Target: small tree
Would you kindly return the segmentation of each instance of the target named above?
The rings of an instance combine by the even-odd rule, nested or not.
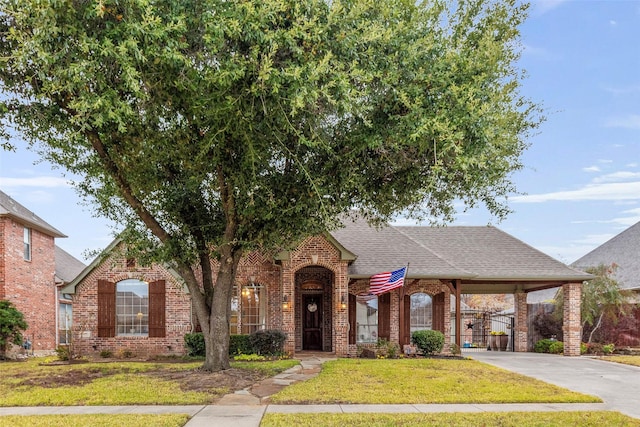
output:
[[[24,319],[23,315],[10,301],[0,300],[0,358],[4,358],[7,347],[9,343],[13,343],[17,345],[21,345],[23,341],[22,331],[26,330],[28,326]]]
[[[632,294],[626,290],[620,289],[618,282],[612,278],[618,266],[615,262],[609,265],[601,264],[596,267],[590,267],[586,269],[586,272],[593,274],[595,278],[584,283],[582,287],[581,306],[581,314],[583,335],[583,340],[590,344],[595,332],[600,328],[604,319],[609,319],[616,325],[619,316],[625,316],[629,308],[629,299]],[[555,314],[559,317],[563,312],[563,301],[562,292],[559,292],[556,298],[557,302]],[[584,336],[588,331],[588,337]]]

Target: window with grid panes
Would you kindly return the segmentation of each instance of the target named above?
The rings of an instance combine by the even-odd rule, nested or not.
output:
[[[418,330],[432,330],[432,298],[428,294],[422,293],[415,293],[410,296],[411,306],[410,319],[410,332],[412,333]]]
[[[148,283],[134,279],[128,279],[116,283],[116,335],[148,335],[149,329],[149,292]]]

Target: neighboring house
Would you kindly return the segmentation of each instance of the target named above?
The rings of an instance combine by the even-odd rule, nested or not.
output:
[[[0,299],[9,300],[24,314],[28,327],[23,335],[28,342],[29,351],[35,354],[47,353],[55,350],[58,343],[56,325],[58,298],[56,285],[66,283],[79,273],[81,263],[70,255],[55,246],[55,239],[66,236],[0,190]]]
[[[630,314],[613,322],[605,319],[600,330],[603,335],[601,339],[607,342],[613,342],[619,346],[640,346],[640,221],[620,233],[574,262],[572,266],[584,270],[590,267],[596,267],[601,264],[610,265],[615,263],[617,267],[613,277],[618,283],[621,289],[632,291],[634,295],[633,301],[635,305]]]
[[[614,263],[618,266],[613,277],[619,284],[622,289],[632,290],[640,296],[640,222],[638,222],[585,255],[571,264],[575,268],[583,270],[590,267],[596,267],[601,264],[610,265]]]
[[[403,345],[409,343],[411,331],[417,329],[434,329],[444,332],[446,343],[462,344],[463,326],[459,295],[479,293],[515,293],[515,351],[527,351],[526,294],[531,291],[562,286],[568,303],[565,318],[565,355],[579,355],[580,335],[580,284],[593,276],[568,267],[494,227],[406,227],[390,226],[380,229],[371,228],[362,220],[347,220],[343,229],[308,238],[293,250],[269,258],[258,252],[248,253],[240,262],[232,304],[231,333],[247,334],[259,329],[281,328],[287,335],[285,350],[292,354],[306,350],[330,352],[341,356],[356,355],[359,346],[374,345],[380,338]],[[184,334],[197,329],[188,292],[176,273],[166,266],[143,267],[123,255],[123,244],[117,239],[74,280],[62,289],[62,293],[73,294],[74,324],[83,331],[74,343],[82,351],[120,350],[129,349],[139,354],[175,354],[184,352]],[[404,287],[378,296],[369,294],[369,278],[374,274],[399,268],[409,265]]]

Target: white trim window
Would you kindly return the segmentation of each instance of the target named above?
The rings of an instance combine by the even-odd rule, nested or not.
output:
[[[27,261],[31,261],[31,244],[32,238],[31,233],[31,229],[27,227],[24,227],[23,241],[24,243],[24,260]]]
[[[356,320],[357,324],[356,341],[358,344],[363,343],[376,343],[378,340],[378,297],[374,295],[356,295]]]
[[[415,293],[410,296],[411,305],[410,322],[410,332],[412,333],[419,330],[431,330],[433,327],[432,314],[433,310],[432,297],[425,293]]]
[[[127,279],[116,283],[116,336],[147,336],[149,331],[149,287],[147,282],[134,279]]]

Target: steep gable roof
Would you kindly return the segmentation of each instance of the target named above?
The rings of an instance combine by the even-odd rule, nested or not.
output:
[[[618,266],[614,277],[619,283],[621,288],[628,289],[640,289],[640,221],[601,245],[571,264],[573,267],[584,269],[602,264],[609,265],[615,262]]]
[[[27,226],[37,230],[47,235],[57,238],[67,237],[67,236],[43,220],[34,213],[23,206],[5,193],[0,190],[0,216],[4,216],[9,217]]]

